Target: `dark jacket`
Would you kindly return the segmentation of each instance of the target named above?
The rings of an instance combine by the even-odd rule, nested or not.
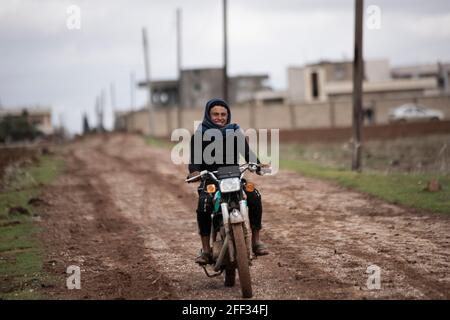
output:
[[[243,156],[246,162],[255,162],[260,163],[255,154],[250,149],[247,141],[238,125],[231,123],[231,112],[229,106],[224,100],[218,99],[212,99],[206,104],[203,122],[191,138],[190,147],[190,155],[189,172],[206,170],[211,171],[216,171],[219,167],[235,165],[239,165],[239,155]],[[218,105],[225,107],[228,111],[228,115],[227,122],[225,127],[220,127],[213,123],[209,114],[211,108]],[[217,139],[222,139],[222,150],[217,150],[218,153],[216,161],[209,163],[203,157],[205,149]],[[227,144],[232,144],[233,155],[226,155]],[[239,151],[237,139],[243,139],[244,143],[243,147]],[[216,154],[215,150],[210,154],[214,157]],[[209,129],[215,130],[212,133]],[[198,140],[198,145],[195,144]]]

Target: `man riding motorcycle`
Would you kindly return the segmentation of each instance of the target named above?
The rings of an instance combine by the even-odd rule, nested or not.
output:
[[[224,100],[218,99],[212,99],[206,103],[203,121],[197,130],[191,138],[191,142],[189,170],[188,178],[198,176],[202,170],[215,171],[220,167],[227,166],[238,165],[240,152],[237,147],[235,136],[228,134],[231,132],[242,136],[245,143],[245,150],[243,155],[247,163],[253,158],[262,168],[269,167],[269,165],[261,164],[249,147],[247,140],[243,138],[243,134],[239,126],[235,123],[231,124],[231,114],[229,106]],[[212,251],[210,246],[211,222],[211,214],[213,210],[213,200],[212,195],[206,192],[205,187],[208,181],[203,181],[198,188],[199,199],[197,209],[197,221],[202,244],[202,249],[200,255],[194,260],[197,264],[204,265],[212,263]],[[252,248],[255,255],[258,256],[266,255],[269,253],[266,247],[259,239],[259,233],[262,227],[261,223],[262,217],[262,208],[261,195],[257,189],[254,187],[252,191],[245,191],[249,210],[249,218],[252,231]],[[204,160],[204,151],[209,145],[215,141],[216,135],[205,140],[203,135],[207,135],[209,129],[219,130],[221,134],[219,138],[222,139],[223,153],[219,161],[210,162]],[[234,139],[233,144],[233,149],[234,153],[231,161],[226,149],[227,143],[227,139]],[[195,139],[195,135],[201,135],[200,139]],[[195,141],[201,141],[201,145],[196,145]],[[201,159],[200,163],[197,159]]]

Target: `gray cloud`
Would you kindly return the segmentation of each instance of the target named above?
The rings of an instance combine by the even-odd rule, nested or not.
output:
[[[0,43],[2,43],[0,65],[0,99],[4,105],[45,104],[53,106],[56,120],[61,113],[71,131],[80,131],[81,113],[86,110],[93,120],[94,97],[103,89],[108,89],[111,82],[115,83],[119,108],[127,108],[129,104],[129,72],[135,71],[138,79],[143,78],[143,63],[141,43],[141,27],[146,26],[149,32],[153,78],[170,78],[176,76],[175,35],[175,8],[183,8],[183,66],[189,68],[222,65],[222,29],[221,0],[163,1],[88,0],[68,1],[53,0],[35,1],[2,0],[0,11]],[[284,88],[286,84],[286,67],[324,59],[352,59],[353,25],[353,0],[294,1],[282,0],[229,0],[230,73],[266,72],[270,74],[274,88]],[[376,0],[366,3],[380,6],[382,14],[382,30],[365,30],[365,53],[367,58],[389,58],[393,64],[410,64],[450,60],[450,1],[381,1]],[[79,5],[82,11],[82,28],[78,31],[70,31],[66,29],[67,7],[72,4]],[[137,98],[140,104],[145,103],[146,95],[140,91]],[[111,114],[107,117],[110,125]]]

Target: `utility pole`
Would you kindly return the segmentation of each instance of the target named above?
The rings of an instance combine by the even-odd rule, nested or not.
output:
[[[59,124],[61,132],[64,131],[65,126],[63,113],[59,113],[58,115],[59,119]]]
[[[150,70],[148,42],[147,36],[147,32],[146,28],[142,28],[143,42],[144,60],[145,68],[146,82],[148,86],[148,101],[149,123],[149,134],[152,135],[154,134],[154,117],[152,102],[152,92],[150,78]]]
[[[113,132],[116,128],[116,106],[115,93],[115,89],[114,84],[115,83],[111,82],[110,87],[110,96],[112,112],[113,126]]]
[[[131,110],[134,110],[135,108],[135,77],[134,72],[131,72],[130,75],[130,106]]]
[[[447,70],[441,62],[438,62],[438,71],[440,82],[439,84],[444,93],[449,94],[450,92],[450,83]]]
[[[90,133],[90,128],[88,118],[86,112],[83,112],[83,124],[82,122],[83,130],[83,134],[87,134]]]
[[[114,112],[116,107],[115,94],[115,88],[114,83],[111,82],[110,85],[110,93],[111,107]]]
[[[102,89],[100,97],[100,128],[101,132],[103,132],[105,131],[104,122],[104,113],[106,102],[106,94],[105,89]]]
[[[223,99],[228,102],[228,77],[227,73],[228,65],[228,53],[227,32],[227,0],[223,0],[223,42],[224,40],[223,47],[224,62],[223,73]]]
[[[97,133],[101,132],[101,105],[100,96],[97,96],[96,99],[95,104],[95,108],[97,119]]]
[[[182,53],[181,30],[181,9],[177,7],[176,14],[176,19],[177,41],[177,61],[178,83],[178,92],[177,115],[177,128],[181,128],[182,124],[182,111],[181,109],[183,105],[182,96],[182,84],[181,73]]]
[[[355,0],[355,38],[353,78],[353,144],[352,167],[352,171],[361,171],[361,137],[362,103],[363,75],[364,71],[363,58],[363,16],[364,0]]]

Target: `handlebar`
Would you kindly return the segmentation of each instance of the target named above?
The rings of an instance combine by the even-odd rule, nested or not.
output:
[[[271,167],[269,168],[262,168],[260,164],[254,163],[247,163],[240,166],[241,172],[241,179],[246,170],[248,170],[251,172],[255,173],[262,175],[270,174],[272,169]],[[209,172],[211,171],[204,170],[202,171],[201,171],[199,175],[189,178],[185,179],[185,182],[190,183],[195,182],[197,179],[205,177],[207,175],[211,176],[217,183],[219,181],[215,175],[218,171]]]
[[[202,178],[206,175],[210,175],[213,179],[217,181],[218,180],[215,176],[214,173],[217,173],[217,171],[209,172],[211,171],[204,170],[202,171],[201,171],[199,175],[189,178],[185,179],[185,182],[190,183],[195,182],[198,178]]]

